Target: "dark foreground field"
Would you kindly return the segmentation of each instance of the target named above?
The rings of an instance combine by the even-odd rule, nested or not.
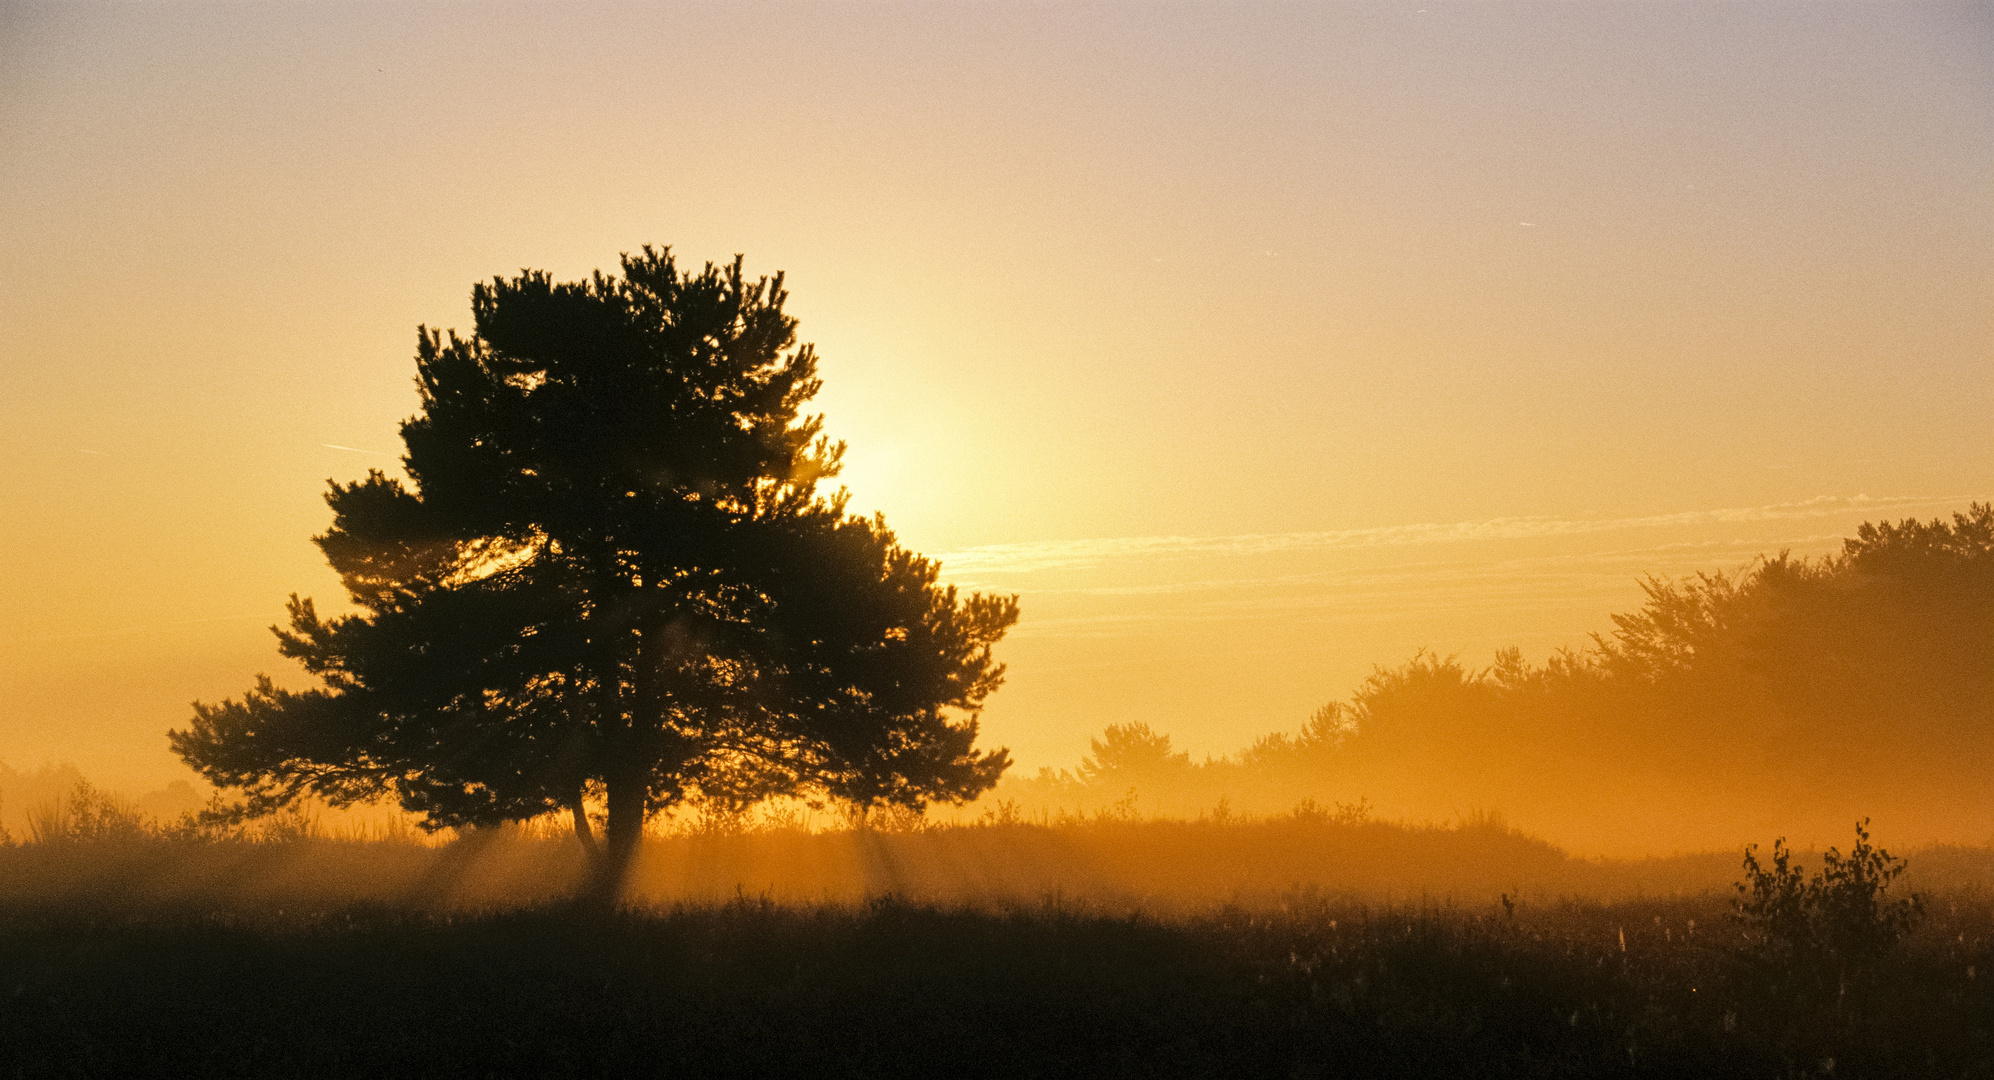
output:
[[[856,907],[792,907],[758,901],[603,913],[551,907],[477,915],[360,908],[220,917],[28,906],[0,916],[0,1076],[923,1076],[1994,1076],[1994,989],[1987,978],[1994,914],[1983,896],[1936,900],[1931,917],[1899,956],[1850,985],[1740,960],[1722,898],[1466,910],[1373,907],[1297,897],[1282,910],[1225,909],[1165,922],[1047,904],[1008,911],[947,910],[884,900]]]
[[[1737,855],[1617,862],[1581,860],[1491,822],[1419,827],[1299,816],[1255,822],[1107,822],[814,832],[785,828],[662,835],[647,844],[621,911],[565,905],[582,871],[573,838],[512,829],[440,843],[314,836],[308,828],[221,840],[75,827],[29,844],[0,844],[0,1076],[398,1077],[1667,1076],[1994,1077],[1994,852],[1971,847],[1916,850],[1898,889],[1925,893],[1925,918],[1874,960],[1751,949],[1730,900]]]

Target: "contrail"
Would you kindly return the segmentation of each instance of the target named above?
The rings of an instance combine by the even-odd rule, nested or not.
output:
[[[368,450],[335,444],[321,444],[321,446],[337,450],[352,452],[376,456],[383,456],[394,457],[395,455],[388,453]]]
[[[949,573],[956,574],[1026,573],[1049,569],[1091,566],[1116,559],[1221,556],[1583,535],[1633,529],[1730,524],[1825,517],[1855,511],[1865,512],[1964,504],[1966,497],[1874,497],[1862,496],[1824,496],[1797,502],[1615,519],[1575,519],[1544,517],[1504,517],[1468,522],[1419,524],[1330,531],[1248,534],[1208,537],[1157,536],[1033,542],[973,547],[937,556]]]

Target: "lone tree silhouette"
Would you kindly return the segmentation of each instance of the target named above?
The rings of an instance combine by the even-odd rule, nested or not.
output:
[[[473,288],[474,336],[419,330],[417,364],[423,410],[402,424],[410,486],[377,472],[327,492],[334,524],[316,540],[361,613],[326,620],[294,593],[279,648],[324,682],[323,689],[289,693],[265,677],[239,701],[196,705],[191,727],[168,733],[174,751],[213,782],[244,791],[234,816],[258,816],[315,795],[337,806],[390,795],[430,827],[497,824],[566,809],[596,866],[594,888],[613,896],[649,816],[694,799],[738,807],[778,793],[907,806],[970,799],[990,787],[1009,764],[1008,752],[975,750],[976,713],[1002,680],[990,648],[1017,619],[1016,597],[967,596],[936,585],[937,565],[899,546],[882,519],[847,515],[843,494],[820,496],[817,483],[836,474],[844,447],[820,436],[821,419],[798,413],[821,385],[810,345],[797,346],[781,277],[746,282],[740,264],[683,274],[670,254],[650,247],[622,258],[622,275],[558,284],[539,271]],[[607,805],[606,839],[596,843],[584,804],[597,796]]]

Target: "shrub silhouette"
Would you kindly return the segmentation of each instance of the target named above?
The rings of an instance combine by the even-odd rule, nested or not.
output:
[[[1867,964],[1887,957],[1923,916],[1923,897],[1915,893],[1905,898],[1890,899],[1887,891],[1907,867],[1903,859],[1893,859],[1887,851],[1869,845],[1868,818],[1856,824],[1857,843],[1845,858],[1832,846],[1824,856],[1824,867],[1814,886],[1816,917],[1822,939],[1829,953],[1847,964]]]
[[[127,801],[113,794],[101,791],[86,781],[78,780],[66,800],[30,810],[28,816],[29,839],[38,844],[77,842],[126,843],[149,838],[156,834],[151,822]]]
[[[1810,890],[1800,869],[1791,865],[1792,852],[1782,837],[1773,842],[1770,868],[1757,859],[1757,845],[1747,845],[1742,862],[1746,880],[1734,886],[1740,895],[1736,905],[1736,918],[1743,924],[1748,948],[1763,956],[1784,958],[1811,951],[1816,941],[1812,923]]]
[[[1790,862],[1793,854],[1782,839],[1774,841],[1769,865],[1758,860],[1756,845],[1746,847],[1743,864],[1746,879],[1738,883],[1735,915],[1745,929],[1745,955],[1762,989],[1799,1007],[1832,992],[1837,1017],[1845,1017],[1852,1005],[1851,992],[1864,989],[1924,915],[1923,896],[1891,897],[1890,888],[1906,869],[1906,862],[1871,844],[1867,817],[1856,824],[1856,843],[1845,857],[1833,846],[1823,856],[1824,867],[1810,878]]]

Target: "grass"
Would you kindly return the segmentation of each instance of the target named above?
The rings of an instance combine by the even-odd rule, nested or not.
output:
[[[1942,908],[1913,944],[1853,1000],[1793,1002],[1762,996],[1732,951],[1722,903],[1706,898],[1480,912],[1313,902],[1267,911],[1227,908],[1172,921],[1067,909],[960,910],[882,900],[865,906],[789,906],[760,901],[592,913],[552,906],[463,916],[371,907],[246,918],[75,911],[14,912],[0,921],[0,1069],[36,1076],[609,1076],[1787,1076],[1874,1076],[1994,1076],[1994,996],[1986,979],[1994,914],[1985,902]]]
[[[432,847],[406,840],[165,841],[157,838],[19,845],[0,850],[0,1076],[866,1076],[1439,1076],[1994,1076],[1994,895],[1986,890],[1985,851],[1913,853],[1929,914],[1895,952],[1848,983],[1754,958],[1724,887],[1648,889],[1656,883],[1705,881],[1713,872],[1697,859],[1623,865],[1574,860],[1487,822],[1448,830],[1285,819],[1254,823],[1011,824],[894,833],[694,832],[652,842],[631,905],[614,913],[573,908],[559,899],[579,869],[571,843],[507,833]],[[1559,899],[1558,882],[1594,888],[1592,900]],[[1451,875],[1449,888],[1409,889],[1421,875]]]

